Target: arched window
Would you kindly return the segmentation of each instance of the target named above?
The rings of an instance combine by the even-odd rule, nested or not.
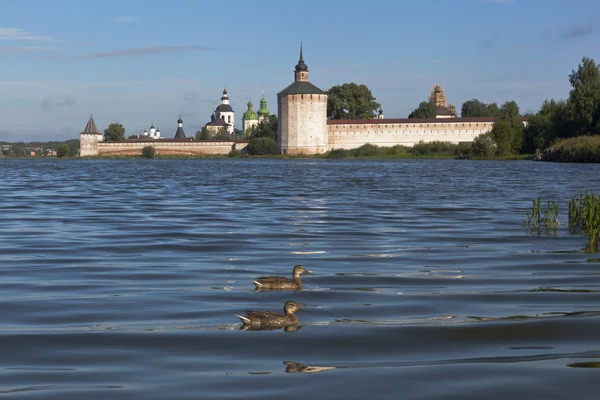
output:
[[[231,116],[228,117],[228,122],[231,123]]]

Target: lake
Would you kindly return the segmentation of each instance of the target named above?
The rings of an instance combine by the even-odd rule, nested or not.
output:
[[[568,199],[586,190],[600,192],[600,165],[543,163],[527,161],[246,159],[128,160],[1,160],[0,165],[0,399],[233,399],[237,398],[420,399],[593,398],[597,393],[600,369],[568,367],[572,363],[600,361],[600,258],[584,253],[585,238],[566,233]],[[247,310],[281,311],[286,300],[295,300],[304,310],[297,330],[246,331],[236,316]],[[556,235],[529,235],[520,224],[534,197],[559,201],[561,226]],[[289,276],[295,264],[302,264],[315,274],[303,276],[303,291],[254,292],[253,279],[265,275]]]

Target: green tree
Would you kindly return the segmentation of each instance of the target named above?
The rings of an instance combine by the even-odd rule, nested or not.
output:
[[[495,122],[491,132],[493,138],[497,146],[497,155],[509,155],[518,153],[523,145],[524,129],[522,118],[520,114],[518,105],[513,101],[504,103],[500,109],[500,116]]]
[[[122,124],[118,123],[113,123],[108,126],[108,128],[104,130],[105,137],[105,141],[109,142],[110,141],[120,141],[124,140],[125,136],[125,129]]]
[[[226,128],[225,127],[221,127],[213,136],[213,140],[228,140],[230,139],[229,134]]]
[[[249,154],[254,155],[268,155],[277,153],[277,142],[273,139],[269,137],[257,137],[259,138],[252,139],[249,143],[247,148]]]
[[[436,114],[435,106],[431,103],[427,101],[424,101],[420,103],[418,108],[414,110],[409,114],[408,118],[435,118]]]
[[[376,117],[376,112],[380,105],[372,94],[369,88],[365,84],[358,85],[354,83],[345,83],[342,85],[337,85],[330,88],[327,92],[328,96],[327,103],[327,118],[332,119],[372,119]]]
[[[539,111],[535,114],[528,117],[528,125],[524,131],[524,153],[533,153],[537,149],[545,150],[556,139],[562,136],[566,132],[570,132],[567,126],[568,122],[566,115],[567,111],[567,104],[565,101],[545,100]]]
[[[57,157],[60,158],[65,157],[69,157],[71,154],[71,149],[69,145],[65,143],[58,148],[57,153]]]
[[[205,125],[202,129],[197,131],[195,136],[195,140],[199,141],[204,140],[209,140],[211,135],[209,130]]]
[[[570,118],[573,122],[574,136],[589,134],[595,135],[600,133],[600,69],[593,59],[583,56],[581,64],[579,64],[577,71],[573,70],[569,77],[569,81],[572,87],[568,101],[568,113]]]
[[[463,103],[461,110],[461,117],[497,117],[499,114],[499,109],[496,103],[492,103],[488,104],[482,102],[477,99],[470,99]]]
[[[267,137],[272,139],[276,141],[277,139],[278,120],[276,115],[270,115],[269,117],[263,120],[255,126],[249,129],[247,133],[248,139],[253,139],[261,137]]]
[[[217,131],[214,131],[205,126],[201,130],[196,132],[195,140],[230,140],[229,134],[226,128],[224,127],[219,128]]]

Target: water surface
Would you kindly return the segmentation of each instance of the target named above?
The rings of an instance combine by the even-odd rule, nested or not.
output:
[[[586,190],[600,191],[600,165],[440,160],[139,160],[3,160],[0,164],[0,397],[19,399],[232,399],[239,398],[422,399],[589,398],[597,393],[600,370],[567,367],[570,363],[599,360],[600,354],[600,261],[583,252],[585,238],[566,234],[567,199]],[[279,311],[287,299],[303,304],[300,330],[242,331],[236,315],[248,309]],[[555,236],[530,236],[519,226],[532,199],[539,196],[559,201],[562,227]],[[301,292],[253,292],[252,280],[261,275],[289,275],[295,263],[313,270]]]

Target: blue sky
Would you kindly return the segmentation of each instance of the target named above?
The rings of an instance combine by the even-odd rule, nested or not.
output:
[[[175,135],[178,113],[182,114],[188,137],[206,123],[219,100],[226,84],[239,128],[249,98],[257,105],[263,89],[271,112],[276,113],[276,93],[291,83],[301,40],[312,83],[324,89],[347,82],[366,84],[383,106],[386,117],[404,117],[427,97],[432,84],[443,84],[449,102],[458,108],[471,97],[490,102],[517,101],[523,112],[537,110],[545,98],[567,98],[569,90],[568,76],[584,55],[600,61],[600,25],[593,24],[600,11],[598,0],[411,0],[381,0],[374,2],[354,0],[287,1],[279,0],[217,2],[196,0],[105,0],[101,1],[65,0],[2,0],[0,18],[0,141],[62,140],[77,137],[92,113],[100,130],[113,121],[124,124],[127,135],[141,132],[154,123],[167,138]]]

